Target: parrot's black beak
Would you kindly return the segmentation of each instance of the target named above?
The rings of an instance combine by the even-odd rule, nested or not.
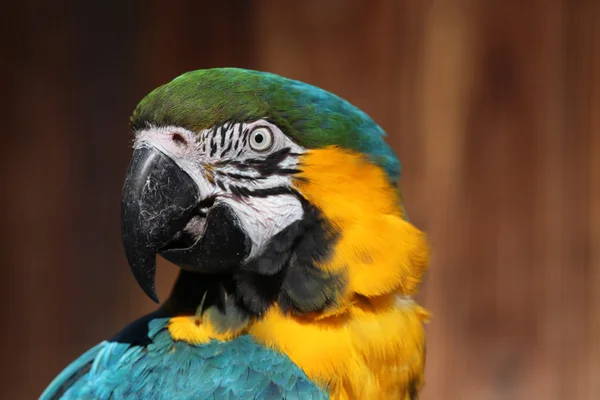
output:
[[[127,172],[122,194],[122,239],[126,256],[136,280],[147,295],[154,301],[158,302],[155,285],[156,253],[170,242],[185,226],[199,201],[199,191],[192,179],[171,159],[156,149],[143,147],[135,150]]]
[[[233,265],[238,265],[246,257],[249,247],[248,240],[230,207],[222,203],[215,203],[215,199],[200,192],[194,180],[169,157],[153,147],[142,147],[135,149],[127,173],[122,194],[122,239],[127,259],[136,280],[147,295],[154,301],[158,302],[155,286],[156,254],[160,255],[183,268],[209,273],[224,272]]]

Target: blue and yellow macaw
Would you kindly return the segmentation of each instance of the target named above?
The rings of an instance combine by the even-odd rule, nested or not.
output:
[[[382,129],[363,112],[337,96],[316,87],[268,73],[232,68],[191,71],[154,90],[139,103],[130,120],[135,133],[134,148],[122,194],[122,240],[131,271],[146,294],[158,303],[154,282],[157,253],[182,269],[169,298],[158,310],[132,323],[114,337],[97,345],[67,367],[40,396],[45,399],[416,399],[424,380],[426,311],[413,301],[428,264],[429,249],[425,235],[406,220],[397,183],[401,164],[385,141]]]

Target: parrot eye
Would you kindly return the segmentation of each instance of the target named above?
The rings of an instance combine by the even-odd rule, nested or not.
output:
[[[258,152],[264,152],[268,150],[272,147],[273,141],[273,135],[271,131],[266,127],[257,127],[250,133],[249,144],[252,149]]]

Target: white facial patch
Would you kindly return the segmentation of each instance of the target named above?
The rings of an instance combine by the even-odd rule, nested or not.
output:
[[[250,259],[259,254],[264,245],[275,235],[294,222],[303,218],[303,208],[298,198],[292,195],[277,195],[266,197],[252,197],[239,201],[230,198],[226,198],[222,201],[229,205],[234,211],[238,217],[241,225],[253,244],[251,251],[248,257]]]
[[[276,126],[265,120],[259,120],[246,123],[229,123],[195,133],[184,128],[171,126],[163,127],[151,127],[137,132],[133,148],[149,147],[156,149],[169,157],[192,178],[199,188],[200,196],[199,202],[208,198],[214,198],[215,203],[227,203],[237,216],[240,224],[252,243],[249,259],[254,257],[271,238],[292,223],[304,217],[301,201],[287,189],[291,188],[292,176],[297,172],[299,157],[306,150],[289,138]],[[196,216],[185,229],[196,238],[203,234],[205,220]]]

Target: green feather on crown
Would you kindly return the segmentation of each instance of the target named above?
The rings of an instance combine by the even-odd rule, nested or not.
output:
[[[149,124],[157,126],[180,126],[195,132],[231,121],[241,122],[264,118],[275,124],[288,136],[307,149],[335,145],[365,154],[375,163],[384,168],[393,183],[398,180],[401,167],[398,159],[384,140],[385,132],[366,114],[345,100],[329,92],[308,84],[269,73],[235,68],[216,68],[211,69],[191,71],[154,90],[139,103],[131,119],[134,129],[141,129]]]

